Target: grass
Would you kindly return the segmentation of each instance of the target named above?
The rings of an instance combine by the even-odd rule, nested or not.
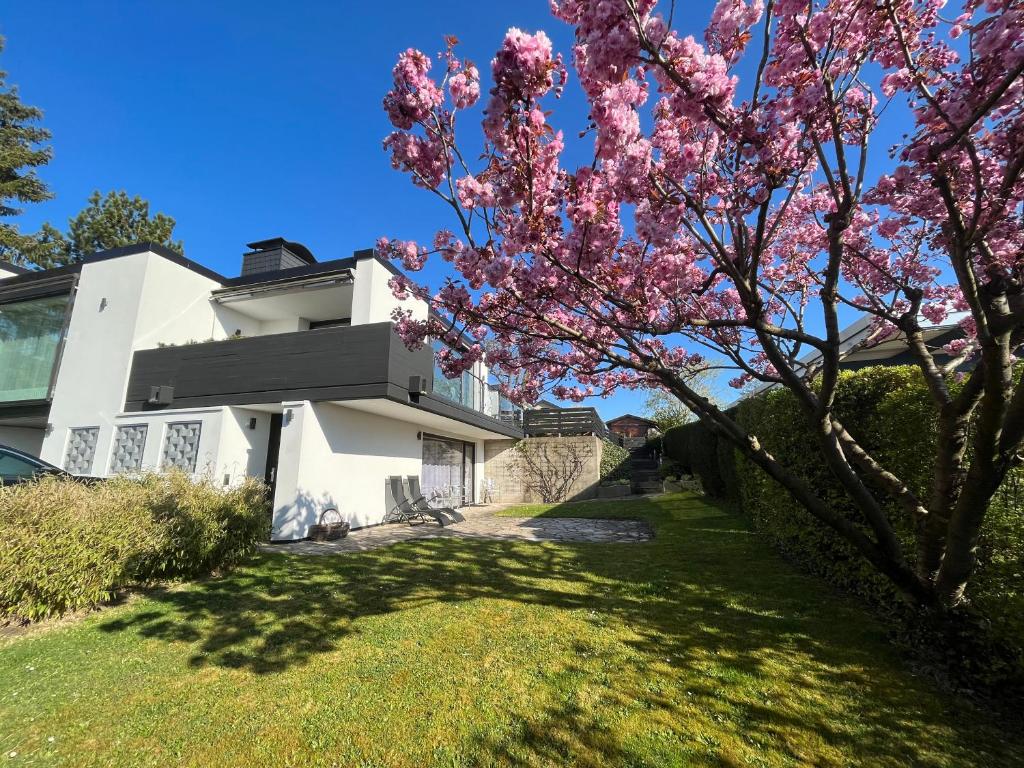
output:
[[[305,766],[793,766],[1021,766],[1022,739],[905,671],[871,618],[851,602],[792,570],[739,520],[691,496],[510,509],[506,514],[647,518],[658,534],[647,544],[563,545],[452,539],[418,540],[359,555],[320,557],[266,554],[220,578],[152,591],[138,600],[0,644],[0,764],[99,766]]]

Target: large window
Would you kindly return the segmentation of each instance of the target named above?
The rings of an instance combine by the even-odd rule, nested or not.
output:
[[[429,499],[436,495],[460,507],[474,502],[474,472],[475,448],[474,444],[432,436],[424,436],[422,443],[422,492]]]
[[[65,296],[54,296],[0,305],[0,402],[44,399],[49,397],[51,379],[61,338],[69,298]]]

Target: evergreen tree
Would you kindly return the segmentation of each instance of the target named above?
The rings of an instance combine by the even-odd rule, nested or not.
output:
[[[38,124],[43,114],[39,108],[22,103],[17,88],[6,84],[7,72],[0,70],[0,258],[20,264],[35,263],[34,256],[45,257],[50,247],[47,233],[22,235],[17,226],[4,220],[22,213],[21,204],[40,202],[51,198],[52,194],[43,180],[38,177],[36,170],[49,162],[52,156],[52,148],[43,145],[50,139],[50,132]],[[0,53],[4,46],[4,38],[0,36]]]
[[[52,234],[59,249],[62,263],[77,261],[90,253],[142,242],[151,242],[163,245],[180,253],[184,252],[183,242],[171,239],[176,222],[174,218],[159,212],[150,218],[149,202],[138,196],[131,197],[124,191],[110,191],[104,196],[97,190],[89,197],[88,206],[73,218],[69,219],[67,232],[63,235],[51,227],[44,227],[44,233]]]

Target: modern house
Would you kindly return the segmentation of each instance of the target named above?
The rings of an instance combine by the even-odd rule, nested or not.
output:
[[[446,488],[465,504],[480,498],[486,442],[523,437],[517,410],[501,399],[482,365],[452,381],[435,369],[431,348],[409,350],[393,332],[390,314],[398,303],[387,284],[396,268],[367,249],[347,258],[318,262],[304,246],[278,238],[249,244],[239,277],[225,277],[157,244],[140,244],[94,254],[79,264],[45,271],[28,271],[0,262],[0,441],[28,451],[75,474],[102,476],[175,466],[229,486],[248,476],[263,478],[273,487],[273,540],[302,539],[325,506],[336,506],[355,528],[380,523],[385,519],[384,482],[389,475],[421,475],[424,490]],[[413,310],[425,315],[427,306],[421,303]]]

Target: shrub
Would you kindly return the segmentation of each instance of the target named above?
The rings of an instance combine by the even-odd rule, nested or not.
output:
[[[621,446],[608,440],[602,440],[602,447],[600,467],[600,485],[616,485],[629,483],[631,479],[630,452]]]
[[[892,626],[919,650],[940,634],[943,641],[931,645],[945,648],[949,668],[968,669],[973,680],[1002,675],[1008,667],[1006,645],[1024,646],[1024,499],[1020,469],[1007,479],[991,505],[982,530],[976,574],[970,587],[971,615],[957,619],[961,627],[939,627],[932,616],[907,614],[888,581],[876,573],[846,542],[793,501],[785,490],[729,446],[720,446],[717,469],[727,489],[737,488],[743,511],[788,557],[827,580],[863,597],[899,620]],[[936,435],[936,415],[920,371],[914,367],[878,367],[842,373],[836,393],[836,414],[855,437],[885,465],[906,480],[915,493],[928,495]],[[778,389],[739,404],[738,419],[747,430],[757,435],[771,454],[806,478],[830,507],[861,526],[862,517],[822,461],[792,393]],[[914,553],[912,523],[901,509],[892,504],[886,510],[908,552]],[[991,639],[966,644],[963,625],[992,626]],[[966,658],[983,652],[989,658]]]
[[[666,455],[680,465],[685,473],[697,476],[706,494],[715,497],[723,497],[725,493],[725,484],[719,468],[718,452],[719,444],[717,434],[701,422],[697,421],[671,428],[665,436]]]
[[[221,490],[206,482],[192,483],[184,473],[172,472],[165,475],[150,475],[137,479],[118,477],[91,486],[52,476],[21,485],[0,488],[0,616],[21,620],[37,620],[109,601],[119,589],[158,578],[193,576],[235,563],[269,535],[269,518],[263,485],[253,479],[232,490]]]

